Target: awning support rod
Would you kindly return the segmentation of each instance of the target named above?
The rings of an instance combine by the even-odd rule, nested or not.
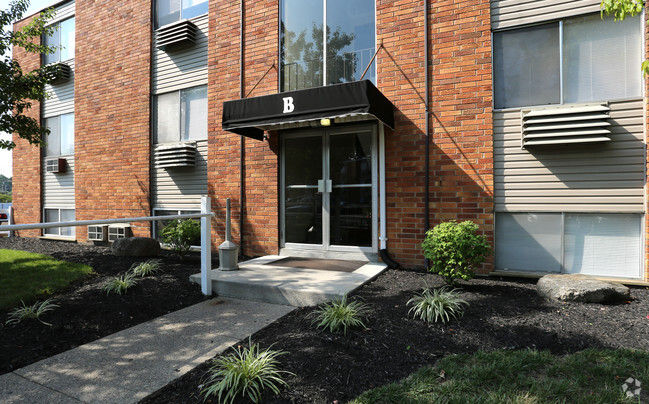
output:
[[[365,69],[359,80],[363,80],[363,79],[370,67],[374,61],[378,53],[383,47],[383,43],[382,40],[379,46],[371,59],[369,63]]]
[[[267,70],[264,74],[257,82],[244,98],[248,98],[250,95],[257,87],[261,82],[273,68],[276,68],[275,62],[273,62],[273,63]]]

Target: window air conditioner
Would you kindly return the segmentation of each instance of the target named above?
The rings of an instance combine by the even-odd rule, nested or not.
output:
[[[47,158],[45,161],[46,172],[51,173],[66,173],[66,158]]]
[[[171,50],[184,48],[192,46],[196,41],[196,33],[198,30],[197,26],[192,22],[188,20],[184,20],[163,26],[156,31],[156,47],[166,52]]]
[[[89,225],[88,228],[88,240],[91,241],[105,242],[108,237],[108,225]]]
[[[113,225],[108,225],[108,241],[113,242],[118,239],[123,238],[131,237],[132,235],[130,225],[126,224],[117,224]]]
[[[72,69],[69,65],[65,63],[60,62],[52,65],[57,69],[54,75],[48,82],[53,85],[61,84],[67,82],[71,79],[73,74]]]
[[[191,167],[195,166],[195,162],[197,150],[197,146],[195,142],[186,142],[184,143],[161,144],[156,147],[154,153],[154,163],[156,168],[166,168],[164,169],[179,167]]]

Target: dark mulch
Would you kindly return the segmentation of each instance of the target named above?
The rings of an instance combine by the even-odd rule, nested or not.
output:
[[[461,296],[471,304],[463,318],[445,324],[427,324],[409,317],[406,302],[424,287],[441,286],[440,278],[420,271],[389,270],[354,295],[372,307],[372,313],[367,321],[368,330],[352,330],[345,336],[314,330],[308,317],[313,308],[300,308],[253,335],[252,342],[288,353],[281,357],[283,369],[296,374],[286,379],[290,386],[277,397],[264,397],[264,403],[320,403],[345,402],[366,390],[398,380],[446,355],[486,350],[531,348],[561,354],[576,352],[588,347],[649,349],[649,288],[633,288],[634,301],[616,305],[609,305],[547,302],[536,294],[535,280],[475,279],[462,285]],[[209,366],[204,364],[143,401],[149,403],[196,403],[202,400],[197,392]]]
[[[346,336],[315,330],[307,317],[314,308],[299,308],[252,336],[252,342],[288,353],[281,357],[282,368],[295,374],[287,378],[290,388],[284,389],[279,397],[264,397],[264,403],[329,403],[351,399],[365,390],[398,380],[446,355],[484,350],[534,348],[560,354],[575,352],[589,347],[649,349],[649,289],[637,287],[632,290],[635,300],[617,305],[607,305],[547,302],[536,295],[535,281],[492,278],[475,279],[462,285],[461,296],[471,304],[463,318],[445,324],[426,324],[409,317],[406,302],[423,288],[442,285],[439,278],[421,271],[389,270],[353,295],[371,306],[371,314],[367,320],[368,330],[350,330]],[[71,347],[201,300],[198,286],[187,283],[187,275],[198,270],[198,264],[180,265],[172,256],[165,256],[166,273],[152,278],[124,296],[106,296],[100,289],[106,277],[127,269],[133,260],[114,258],[105,250],[71,244],[18,240],[12,243],[0,239],[0,248],[12,248],[49,253],[55,257],[90,264],[100,275],[57,297],[63,314],[56,314],[57,331],[37,323],[14,327],[0,325],[2,354],[0,361],[18,367],[61,351],[65,342]],[[143,401],[151,403],[172,403],[201,402],[198,392],[208,366],[205,363]]]
[[[94,270],[95,274],[74,284],[53,296],[60,307],[45,315],[45,321],[53,325],[48,326],[36,321],[24,321],[16,325],[5,325],[8,312],[0,312],[0,375],[45,358],[193,304],[203,300],[199,285],[188,283],[189,274],[200,272],[200,262],[192,256],[183,264],[176,256],[167,251],[162,254],[164,272],[152,277],[140,280],[138,284],[124,295],[106,294],[102,289],[109,279],[128,270],[134,262],[142,262],[147,258],[114,257],[108,247],[81,245],[76,243],[24,238],[0,238],[0,249],[14,249],[46,254],[58,259],[90,265]]]

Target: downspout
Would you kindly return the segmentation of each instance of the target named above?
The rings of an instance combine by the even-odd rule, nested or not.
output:
[[[430,128],[429,124],[430,120],[429,99],[430,72],[429,51],[429,13],[428,0],[424,1],[425,41],[424,51],[426,60],[425,61],[425,122],[425,191],[425,210],[424,214],[425,224],[425,231],[430,230],[430,216],[429,212],[430,198],[430,140]],[[430,266],[429,259],[425,258],[425,266],[427,270]]]
[[[240,233],[239,248],[240,255],[243,255],[244,247],[244,219],[245,197],[245,136],[240,135],[240,196],[239,200],[240,202],[239,229]],[[240,73],[240,97],[241,99],[245,98],[244,61],[244,27],[245,7],[244,0],[240,0]]]

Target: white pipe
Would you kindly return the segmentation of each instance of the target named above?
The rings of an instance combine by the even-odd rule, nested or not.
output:
[[[380,165],[379,182],[380,192],[379,196],[380,200],[380,250],[385,250],[387,246],[386,201],[386,191],[385,186],[386,182],[385,173],[385,142],[384,125],[379,124],[379,157]]]
[[[41,229],[63,227],[76,227],[90,225],[95,225],[119,223],[144,222],[151,221],[181,219],[210,217],[215,216],[213,212],[212,213],[190,214],[143,217],[128,218],[110,219],[90,220],[66,222],[52,222],[32,224],[14,225],[0,225],[0,231],[20,230]]]
[[[204,195],[201,198],[201,279],[201,289],[203,294],[207,296],[212,296],[211,264],[211,218],[212,214],[211,209],[211,198]]]

